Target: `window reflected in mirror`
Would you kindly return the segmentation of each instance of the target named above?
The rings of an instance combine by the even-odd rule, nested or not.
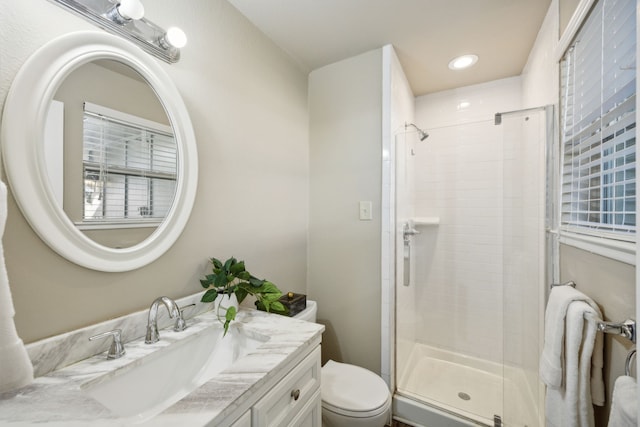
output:
[[[44,135],[62,135],[44,143],[60,148],[51,148],[52,153],[63,152],[62,158],[47,156],[47,168],[51,186],[61,190],[54,190],[57,201],[77,228],[95,242],[111,248],[124,248],[136,245],[148,238],[163,221],[171,210],[177,187],[178,152],[174,134],[163,106],[146,80],[130,67],[112,60],[98,60],[83,65],[68,75],[55,94],[47,126],[63,129],[59,132],[47,130]]]
[[[83,225],[92,225],[101,227],[116,228],[138,226],[159,225],[166,216],[171,206],[175,192],[177,173],[176,167],[177,149],[173,134],[170,127],[135,116],[85,102],[83,125],[83,162],[84,192]]]

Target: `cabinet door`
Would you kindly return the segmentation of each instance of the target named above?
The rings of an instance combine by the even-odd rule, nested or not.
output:
[[[276,386],[254,405],[252,409],[253,427],[277,427],[286,426],[302,409],[320,387],[320,347],[317,347],[299,364],[292,369]]]
[[[300,412],[292,421],[287,427],[321,427],[322,423],[322,410],[320,389],[315,393]]]

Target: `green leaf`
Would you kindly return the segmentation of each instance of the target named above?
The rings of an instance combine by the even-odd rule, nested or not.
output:
[[[201,286],[206,289],[207,288],[210,286],[211,283],[212,282],[207,279],[200,279]]]
[[[233,274],[237,276],[240,273],[245,271],[245,266],[244,261],[241,261],[231,266],[229,270],[231,274]]]
[[[228,321],[236,320],[235,319],[237,312],[236,308],[234,306],[230,306],[226,311],[225,318]]]
[[[235,292],[238,302],[240,303],[245,299],[249,292],[244,288],[240,286],[238,286]]]
[[[226,336],[231,321],[235,320],[236,315],[236,311],[235,307],[232,306],[227,309],[225,317],[223,338],[225,336]]]
[[[216,276],[214,282],[214,286],[218,287],[222,287],[226,285],[228,283],[226,275],[220,274]]]
[[[271,303],[271,309],[274,311],[286,312],[287,310],[287,308],[279,301],[275,301]]]
[[[242,271],[236,276],[240,279],[248,282],[251,277],[250,273],[246,271]]]
[[[235,264],[237,261],[234,257],[230,257],[225,263],[223,267],[226,272],[229,272],[231,268],[231,266]]]
[[[208,289],[201,298],[201,302],[213,302],[217,298],[218,294],[216,290],[217,289]]]
[[[267,293],[277,293],[281,295],[282,294],[280,290],[278,289],[276,285],[271,282],[265,280],[262,286],[262,292]]]
[[[251,285],[255,287],[259,287],[263,285],[264,280],[259,279],[253,276],[251,276],[248,280],[248,281]]]
[[[222,268],[223,265],[220,260],[217,259],[213,257],[212,256],[211,261],[214,267],[218,269]]]
[[[276,292],[278,293],[273,293],[271,294],[267,293],[262,295],[262,300],[267,302],[272,303],[279,300],[280,297],[282,296],[280,292]]]

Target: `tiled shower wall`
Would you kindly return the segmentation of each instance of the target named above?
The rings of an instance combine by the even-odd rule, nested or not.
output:
[[[411,286],[415,286],[415,312],[417,321],[416,338],[418,342],[498,362],[503,361],[503,208],[503,162],[502,129],[494,124],[494,113],[520,109],[521,102],[521,80],[516,77],[424,96],[416,99],[416,124],[428,130],[430,137],[426,140],[416,144],[411,159],[415,173],[414,217],[439,217],[439,224],[434,226],[419,226],[421,234],[414,238],[415,276]]]

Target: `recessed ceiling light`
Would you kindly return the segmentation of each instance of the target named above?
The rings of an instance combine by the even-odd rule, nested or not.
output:
[[[449,62],[448,67],[453,70],[459,70],[467,68],[475,64],[478,60],[478,56],[473,54],[469,54],[467,55],[463,55],[455,58]]]

